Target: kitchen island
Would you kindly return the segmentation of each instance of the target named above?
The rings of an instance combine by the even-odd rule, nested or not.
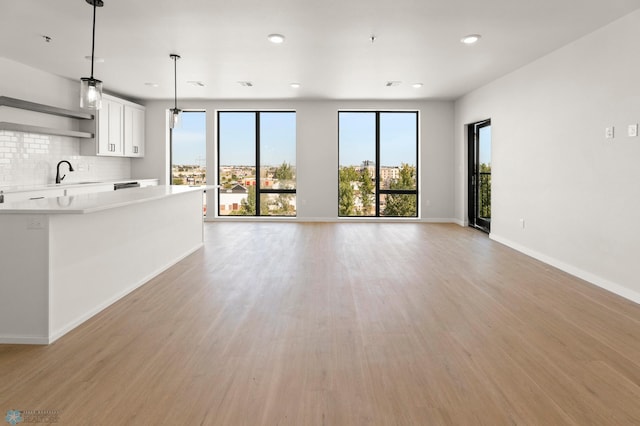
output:
[[[0,205],[0,343],[49,344],[199,248],[203,245],[202,187],[153,186],[115,191],[38,199]]]

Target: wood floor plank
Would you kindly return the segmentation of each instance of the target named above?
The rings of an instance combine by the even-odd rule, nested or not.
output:
[[[49,346],[0,345],[0,410],[59,410],[61,424],[206,425],[638,425],[640,419],[640,306],[498,244],[479,232],[454,225],[406,223],[210,223],[205,226],[206,246]]]

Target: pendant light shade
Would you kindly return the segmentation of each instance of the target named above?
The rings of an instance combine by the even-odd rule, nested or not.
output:
[[[93,77],[94,63],[95,37],[96,8],[104,5],[103,0],[86,0],[86,2],[93,6],[92,44],[91,63],[91,76],[81,78],[81,92],[80,107],[86,109],[97,110],[101,108],[102,94],[102,81],[98,80]]]
[[[92,78],[83,77],[81,80],[81,92],[80,107],[86,109],[97,110],[101,108],[102,93],[102,81]]]
[[[177,106],[177,59],[182,58],[176,54],[170,54],[170,58],[174,61],[174,108],[170,109],[169,125],[171,129],[175,128],[179,125],[179,121],[181,110]]]
[[[174,128],[179,126],[180,122],[180,114],[181,110],[177,108],[171,108],[170,111],[170,128]]]

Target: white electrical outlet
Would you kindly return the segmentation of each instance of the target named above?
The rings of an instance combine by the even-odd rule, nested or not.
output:
[[[638,135],[638,124],[633,124],[628,126],[628,137],[637,137]]]
[[[27,229],[31,230],[35,230],[44,229],[44,226],[45,220],[44,216],[28,216],[27,219]]]
[[[605,138],[608,139],[613,139],[614,137],[614,128],[613,126],[611,127],[607,127],[605,130]]]
[[[523,230],[525,227],[525,222],[524,218],[521,218],[520,221],[520,225]]]

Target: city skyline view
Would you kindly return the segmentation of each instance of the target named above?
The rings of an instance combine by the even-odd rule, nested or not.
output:
[[[418,111],[347,111],[338,113],[339,198],[340,216],[379,215],[416,216],[417,209]],[[296,215],[296,113],[291,111],[219,111],[217,115],[218,128],[216,151],[217,162],[216,183],[220,185],[218,200],[218,214],[231,215]],[[172,148],[172,184],[202,185],[207,183],[206,158],[206,111],[188,111],[183,113],[181,126],[174,129]]]

